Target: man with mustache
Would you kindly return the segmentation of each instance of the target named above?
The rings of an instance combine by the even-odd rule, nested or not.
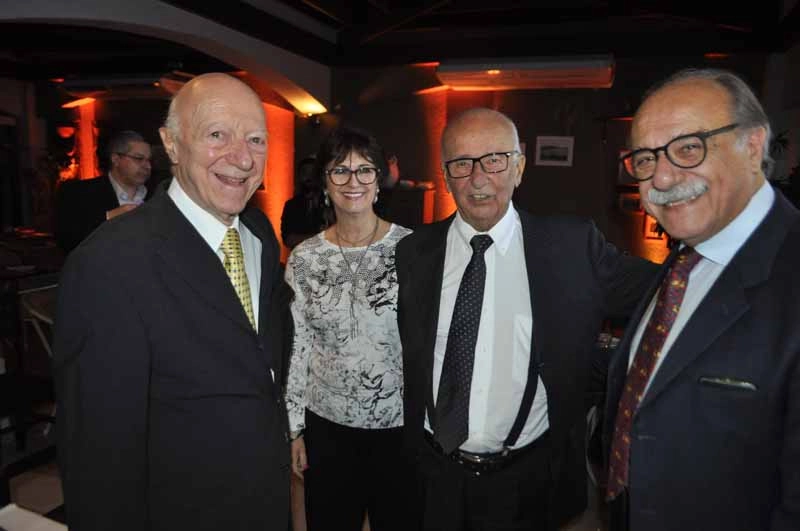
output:
[[[611,530],[668,531],[693,528],[708,531],[797,530],[800,526],[800,270],[800,213],[766,181],[772,162],[768,154],[771,127],[759,101],[743,80],[730,72],[707,69],[680,71],[650,90],[633,118],[630,151],[622,161],[639,184],[642,203],[678,244],[665,263],[659,280],[641,304],[615,354],[610,367],[605,436],[610,449],[607,499],[611,500]]]
[[[289,452],[286,411],[280,390],[284,333],[290,329],[276,237],[264,213],[246,204],[262,181],[267,152],[267,130],[263,106],[257,95],[239,79],[216,73],[194,77],[174,96],[160,134],[174,174],[147,204],[104,224],[70,255],[62,274],[56,322],[54,368],[58,408],[58,452],[68,526],[75,531],[240,530],[287,529],[288,521]]]

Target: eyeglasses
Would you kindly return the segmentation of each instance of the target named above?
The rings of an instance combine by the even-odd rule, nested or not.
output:
[[[473,174],[475,162],[478,162],[485,173],[499,173],[504,171],[508,168],[510,156],[519,154],[518,150],[508,152],[490,153],[474,158],[466,157],[454,159],[445,162],[445,166],[449,177],[452,179],[460,179],[468,177]]]
[[[127,153],[115,153],[121,156],[127,157],[140,164],[147,163],[151,163],[151,158],[143,155],[137,154],[132,155]]]
[[[362,166],[355,169],[351,169],[343,166],[338,166],[325,171],[332,184],[339,186],[343,186],[350,182],[352,176],[355,175],[357,182],[364,185],[372,184],[376,181],[377,177],[380,172],[379,168],[368,166]]]
[[[658,152],[663,151],[670,162],[678,168],[689,169],[699,166],[704,162],[708,151],[706,141],[710,137],[738,128],[738,122],[706,132],[699,132],[678,136],[663,146],[655,148],[645,148],[635,150],[621,157],[620,161],[630,176],[639,181],[646,181],[653,178],[658,160]]]

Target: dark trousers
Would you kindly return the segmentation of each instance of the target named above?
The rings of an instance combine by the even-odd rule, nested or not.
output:
[[[336,424],[306,410],[306,428],[304,436],[309,466],[305,474],[306,507],[309,531],[361,531],[365,513],[369,514],[371,531],[406,531],[410,529],[406,518],[405,503],[409,495],[411,474],[403,453],[401,428],[381,429],[359,429]]]
[[[419,528],[428,531],[541,531],[555,529],[549,522],[550,497],[553,490],[549,444],[533,442],[531,448],[522,452],[506,466],[498,470],[477,475],[460,464],[441,454],[428,445],[421,453],[416,468],[418,480],[416,484],[420,514],[415,516],[421,520]]]

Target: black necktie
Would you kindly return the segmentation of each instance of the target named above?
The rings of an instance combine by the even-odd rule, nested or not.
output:
[[[451,453],[468,439],[469,402],[475,350],[480,320],[486,273],[484,252],[494,243],[489,235],[476,235],[470,241],[473,251],[472,257],[464,272],[457,295],[448,335],[435,409],[436,417],[436,430],[435,437],[445,453]]]

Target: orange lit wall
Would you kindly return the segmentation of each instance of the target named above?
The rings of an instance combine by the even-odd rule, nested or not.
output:
[[[96,152],[97,147],[96,143],[95,126],[95,108],[96,102],[92,101],[78,107],[78,111],[79,115],[77,137],[79,169],[79,179],[89,179],[99,175],[99,170]]]
[[[425,137],[425,142],[428,147],[429,153],[440,154],[441,136],[446,124],[447,116],[447,105],[448,91],[432,92],[418,95],[424,110],[424,118],[423,129]],[[456,209],[454,200],[447,190],[441,163],[440,156],[428,157],[428,167],[424,169],[426,175],[431,175],[435,188],[433,212],[433,219],[428,219],[428,208],[426,212],[424,222],[427,223],[444,219],[453,213]]]
[[[264,180],[265,189],[257,191],[251,201],[265,213],[271,222],[280,242],[280,221],[284,203],[293,195],[294,153],[294,112],[269,104],[263,104],[267,119],[268,139],[268,155]],[[288,249],[281,243],[281,256],[283,262],[288,256]]]

